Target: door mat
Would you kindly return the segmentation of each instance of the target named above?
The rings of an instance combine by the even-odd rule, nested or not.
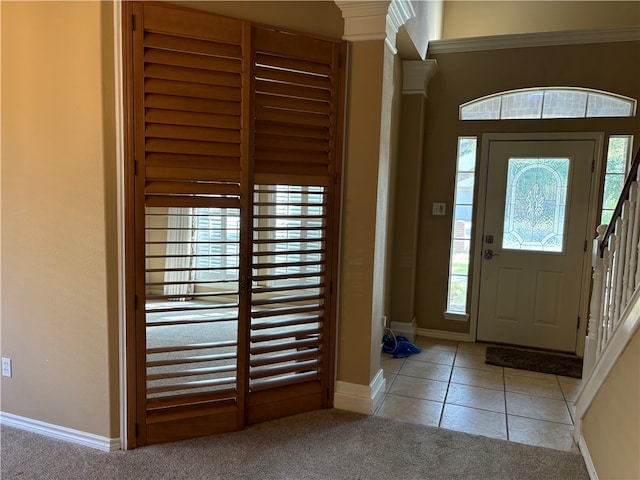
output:
[[[582,364],[583,362],[581,358],[548,353],[522,350],[511,348],[496,347],[488,346],[486,350],[486,356],[485,363],[487,364],[552,374],[577,378],[582,378]]]

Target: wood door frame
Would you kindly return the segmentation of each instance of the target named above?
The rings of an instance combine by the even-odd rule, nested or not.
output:
[[[474,255],[472,260],[470,311],[470,341],[476,341],[477,333],[480,293],[480,281],[482,257],[479,253],[483,248],[482,235],[485,219],[485,205],[487,194],[488,169],[490,146],[492,142],[509,141],[576,141],[585,140],[594,142],[594,170],[591,178],[590,195],[585,233],[586,236],[591,226],[595,237],[595,230],[599,216],[599,198],[598,189],[601,183],[601,176],[603,161],[604,132],[542,132],[538,133],[491,133],[482,135],[480,156],[476,170],[478,174],[477,185],[477,193],[474,203],[474,229],[472,242]],[[584,356],[584,342],[579,339],[586,337],[586,330],[588,322],[589,292],[592,256],[591,246],[589,243],[583,262],[583,274],[581,280],[581,292],[579,314],[581,320],[577,335],[576,355]]]
[[[135,430],[135,376],[128,374],[128,365],[135,364],[134,352],[127,348],[127,342],[134,332],[127,324],[127,318],[134,313],[134,284],[127,284],[126,279],[134,270],[133,257],[125,253],[131,248],[133,239],[129,232],[133,232],[133,216],[126,213],[126,206],[133,200],[133,185],[130,178],[132,169],[130,163],[133,158],[134,139],[125,133],[127,126],[131,124],[133,115],[132,94],[132,83],[124,80],[132,75],[130,70],[132,49],[131,38],[123,34],[124,29],[131,28],[131,12],[132,6],[130,2],[114,1],[113,6],[113,43],[115,87],[114,106],[116,157],[117,202],[116,206],[117,214],[118,261],[117,270],[119,367],[119,428],[120,448],[124,450],[135,448],[136,444]],[[134,396],[134,402],[130,401],[132,392]]]

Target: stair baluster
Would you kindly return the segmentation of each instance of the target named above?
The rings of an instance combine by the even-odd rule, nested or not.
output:
[[[589,321],[585,347],[584,376],[588,376],[606,349],[636,291],[640,286],[640,172],[638,167],[640,163],[640,150],[638,150],[609,225],[600,225],[597,229],[597,237],[594,241],[593,276]]]

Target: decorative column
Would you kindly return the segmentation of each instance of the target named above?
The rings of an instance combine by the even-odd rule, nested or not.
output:
[[[403,81],[398,160],[396,170],[396,182],[392,239],[392,247],[389,278],[390,284],[389,314],[391,322],[390,326],[394,333],[405,336],[413,340],[416,330],[414,311],[420,197],[421,191],[425,117],[428,83],[438,71],[437,60],[403,61]]]
[[[343,39],[354,42],[377,40],[383,40],[394,55],[397,53],[396,44],[396,36],[400,27],[416,14],[411,1],[405,0],[381,1],[335,0],[336,5],[341,9],[344,20],[344,32]]]
[[[385,1],[366,2],[356,1],[335,1],[342,11],[345,22],[344,38],[350,41],[346,132],[343,180],[340,287],[339,291],[336,384],[334,399],[334,407],[372,414],[383,398],[385,383],[380,364],[380,345],[384,329],[382,321],[385,309],[387,250],[391,166],[395,158],[394,131],[398,129],[395,119],[400,94],[400,72],[396,55],[395,38],[399,27],[412,15],[411,2]]]

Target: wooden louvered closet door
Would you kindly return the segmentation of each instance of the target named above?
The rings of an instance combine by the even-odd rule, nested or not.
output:
[[[135,369],[130,368],[136,387],[128,410],[136,419],[136,446],[239,429],[250,423],[332,406],[335,299],[332,293],[335,275],[339,199],[342,71],[340,61],[345,43],[302,35],[185,9],[148,3],[135,3],[124,8],[132,25],[132,81],[132,159],[129,177],[133,187],[128,209],[135,230],[129,238],[130,278],[135,279],[135,306],[128,348],[135,350]]]
[[[338,134],[341,111],[340,95],[342,75],[340,69],[341,43],[288,35],[269,27],[253,27],[253,38],[255,86],[252,99],[255,115],[251,304],[248,421],[252,423],[294,413],[327,407],[332,397],[333,381],[333,318],[335,314],[332,294],[337,243],[337,201],[338,157],[341,147]]]
[[[215,17],[149,4],[135,4],[134,52],[135,146],[136,167],[135,186],[136,259],[137,415],[138,445],[238,429],[244,424],[244,388],[243,373],[246,369],[246,307],[246,294],[240,290],[240,271],[247,268],[247,241],[243,241],[241,219],[248,206],[248,129],[242,118],[248,115],[250,55],[248,48],[249,26],[242,21]]]

